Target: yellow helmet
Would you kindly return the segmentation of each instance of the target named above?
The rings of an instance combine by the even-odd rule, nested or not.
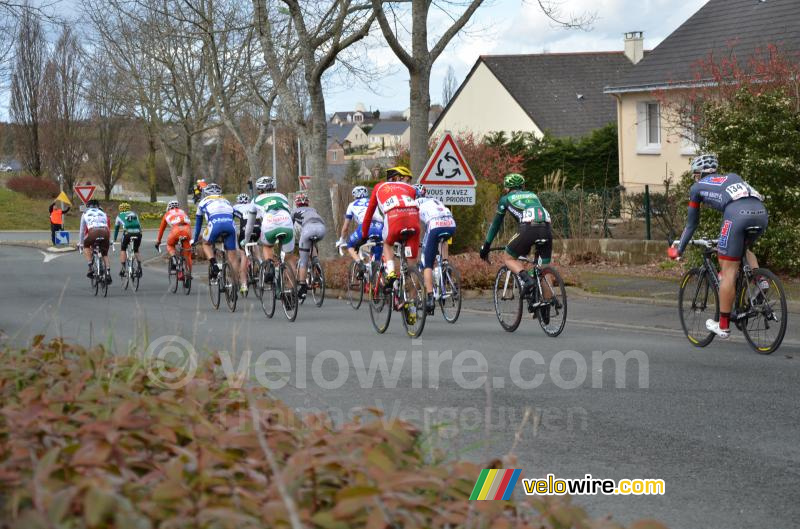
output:
[[[121,202],[118,207],[120,212],[122,212],[129,211],[131,208],[130,204],[126,202]]]
[[[396,166],[386,170],[386,175],[387,181],[397,177],[401,178],[405,178],[412,179],[413,177],[411,171],[407,167],[403,166]]]

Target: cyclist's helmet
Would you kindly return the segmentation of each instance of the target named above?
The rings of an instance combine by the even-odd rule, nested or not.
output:
[[[309,205],[309,199],[308,195],[304,192],[298,192],[295,197],[294,202],[297,207],[304,207]]]
[[[413,185],[414,188],[416,192],[416,196],[417,198],[421,198],[426,196],[426,191],[425,187],[421,184],[418,183]]]
[[[170,211],[168,210],[179,208],[180,206],[179,202],[175,200],[168,202],[167,207],[167,211]]]
[[[88,201],[86,205],[88,210],[89,209],[102,209],[98,200],[94,199]]]
[[[386,178],[391,181],[395,179],[409,179],[413,178],[411,172],[407,167],[403,166],[396,166],[386,170]]]
[[[518,189],[523,187],[525,183],[525,180],[523,176],[517,173],[510,173],[505,176],[503,182],[504,187],[508,189]]]
[[[369,194],[367,188],[364,186],[357,186],[353,188],[352,192],[352,196],[356,199],[362,198],[366,198]]]
[[[704,154],[693,159],[691,165],[692,174],[709,174],[717,172],[719,165],[716,155],[712,154]]]
[[[246,204],[250,203],[251,199],[250,196],[244,193],[240,193],[236,198],[237,204]]]
[[[208,183],[204,189],[204,196],[218,195],[222,195],[222,190],[220,185],[216,183]]]
[[[259,191],[270,192],[275,191],[276,187],[275,180],[272,176],[261,176],[256,182],[256,189]]]
[[[119,204],[118,208],[120,212],[123,212],[130,211],[131,207],[129,203],[125,202],[123,202]]]

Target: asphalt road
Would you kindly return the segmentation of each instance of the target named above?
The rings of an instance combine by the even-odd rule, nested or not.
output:
[[[409,418],[426,430],[429,444],[455,457],[485,462],[513,451],[523,477],[583,477],[586,473],[598,478],[661,478],[666,484],[665,496],[582,496],[574,500],[598,517],[609,513],[622,522],[648,517],[658,518],[673,528],[800,528],[800,502],[796,501],[800,475],[800,337],[792,321],[783,347],[772,356],[755,355],[739,337],[727,343],[714,343],[702,350],[691,347],[682,335],[674,308],[573,296],[570,300],[570,320],[561,338],[546,338],[535,322],[526,320],[515,334],[503,333],[485,301],[471,301],[456,325],[446,324],[438,315],[428,322],[422,340],[410,341],[397,318],[383,337],[374,332],[365,306],[356,313],[341,300],[329,299],[321,309],[303,305],[296,323],[288,323],[280,313],[268,321],[252,298],[244,301],[236,314],[211,310],[206,289],[200,286],[189,296],[166,294],[166,275],[161,268],[147,267],[138,294],[123,293],[116,281],[106,300],[90,295],[83,260],[73,252],[45,263],[39,250],[0,245],[0,326],[11,343],[22,344],[35,334],[61,335],[85,344],[103,342],[122,354],[134,346],[140,351],[163,336],[178,335],[190,341],[202,356],[221,349],[231,352],[231,365],[261,376],[256,364],[263,351],[270,350],[267,379],[287,384],[275,393],[297,408],[326,410],[337,420],[360,407],[378,407],[389,416]],[[629,353],[636,359],[621,363],[595,361],[593,351]],[[388,368],[370,381],[369,365],[386,358]],[[275,378],[282,354],[289,364],[285,378]],[[533,388],[524,388],[524,381],[543,379]]]

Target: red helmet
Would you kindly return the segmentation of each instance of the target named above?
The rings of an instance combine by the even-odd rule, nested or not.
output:
[[[310,205],[309,204],[309,200],[308,195],[304,192],[298,192],[295,196],[294,202],[297,207],[301,207]]]

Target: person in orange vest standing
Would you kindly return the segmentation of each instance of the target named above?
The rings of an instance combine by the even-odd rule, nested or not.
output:
[[[56,199],[49,207],[49,212],[51,232],[51,241],[54,246],[56,245],[55,232],[63,230],[63,215],[69,211],[71,207],[66,207],[66,209],[62,209],[62,203]]]

